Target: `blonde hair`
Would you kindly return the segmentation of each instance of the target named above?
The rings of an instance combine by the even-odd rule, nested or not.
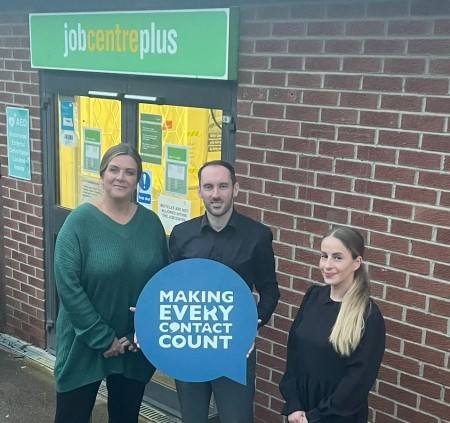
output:
[[[335,350],[342,356],[347,357],[351,355],[359,345],[365,329],[364,319],[366,310],[370,302],[370,280],[367,272],[362,262],[360,266],[354,273],[354,279],[349,289],[344,297],[335,323],[330,334],[329,339]],[[353,259],[363,257],[364,249],[364,240],[361,234],[357,231],[348,227],[340,227],[331,230],[324,238],[330,236],[334,237],[340,240],[347,249],[351,252]]]

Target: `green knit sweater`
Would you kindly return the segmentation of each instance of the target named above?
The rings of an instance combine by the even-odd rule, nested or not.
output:
[[[129,306],[135,306],[139,295],[148,280],[168,263],[167,239],[162,225],[156,214],[140,205],[131,221],[124,225],[115,222],[91,204],[87,203],[80,206],[70,213],[58,235],[55,248],[55,278],[60,301],[56,330],[56,359],[54,371],[57,392],[66,392],[104,378],[110,374],[116,373],[147,383],[155,370],[140,350],[136,353],[128,351],[122,355],[105,359],[102,354],[111,346],[113,339],[126,336],[132,341],[134,334],[134,315],[129,310]]]

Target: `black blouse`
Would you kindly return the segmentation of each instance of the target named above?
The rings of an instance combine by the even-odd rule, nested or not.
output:
[[[305,294],[299,311],[293,323],[289,334],[286,371],[280,383],[280,391],[286,402],[281,414],[288,415],[296,411],[305,411],[309,423],[367,423],[368,415],[368,394],[378,374],[385,348],[385,327],[383,317],[377,305],[371,300],[365,319],[364,333],[357,349],[348,357],[342,357],[334,349],[328,339],[339,312],[341,303],[330,300],[330,286],[312,286]]]

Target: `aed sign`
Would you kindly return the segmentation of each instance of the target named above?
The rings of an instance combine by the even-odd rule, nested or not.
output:
[[[238,274],[228,267],[218,262],[205,259],[187,259],[169,265],[152,277],[142,292],[136,305],[135,322],[136,335],[143,352],[151,363],[162,372],[178,380],[193,382],[209,381],[224,376],[246,385],[246,357],[255,339],[257,328],[257,313],[255,300],[248,286]]]
[[[239,16],[237,7],[217,9],[160,11],[116,12],[30,14],[29,19],[31,50],[31,65],[35,68],[60,69],[96,72],[121,73],[196,78],[237,80],[238,67]]]

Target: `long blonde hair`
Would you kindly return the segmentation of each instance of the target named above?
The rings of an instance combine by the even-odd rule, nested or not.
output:
[[[329,339],[334,348],[341,356],[348,357],[353,353],[360,343],[364,330],[364,319],[366,310],[370,302],[370,279],[363,263],[360,266],[354,273],[354,279],[349,289],[344,297],[335,323],[330,334]],[[346,227],[339,227],[331,230],[325,237],[332,236],[340,240],[351,253],[354,260],[358,257],[363,257],[364,249],[364,240],[361,234],[352,228]]]

